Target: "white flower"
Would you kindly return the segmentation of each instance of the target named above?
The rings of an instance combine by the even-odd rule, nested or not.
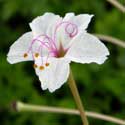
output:
[[[13,64],[18,62],[25,61],[33,60],[34,62],[34,66],[37,76],[38,74],[39,79],[41,82],[41,86],[43,90],[47,89],[51,92],[52,92],[59,88],[67,81],[69,74],[69,65],[71,61],[77,62],[80,63],[90,63],[94,62],[100,64],[101,64],[106,60],[109,53],[108,49],[105,46],[99,39],[92,35],[88,33],[87,33],[86,29],[93,15],[83,14],[82,14],[75,16],[74,13],[67,13],[64,18],[61,17],[52,13],[46,13],[42,16],[40,16],[34,19],[30,24],[30,26],[32,30],[31,32],[26,33],[17,40],[10,48],[7,59],[9,63]]]

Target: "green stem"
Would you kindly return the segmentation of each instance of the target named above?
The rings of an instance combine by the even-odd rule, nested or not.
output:
[[[73,109],[62,108],[49,106],[44,106],[29,104],[18,101],[14,103],[12,103],[12,108],[17,111],[22,112],[45,112],[54,113],[67,114],[76,115],[80,115],[80,114],[79,110]],[[106,115],[97,113],[95,112],[86,111],[86,115],[89,117],[90,117],[106,121],[111,122],[116,124],[125,125],[125,121],[121,119]]]
[[[73,95],[75,101],[80,113],[83,124],[84,125],[89,125],[85,112],[84,107],[83,107],[81,99],[76,85],[73,75],[71,69],[70,70],[70,74],[68,80],[69,86]]]

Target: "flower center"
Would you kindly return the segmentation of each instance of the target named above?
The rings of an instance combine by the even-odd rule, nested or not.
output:
[[[57,30],[62,26],[65,26],[63,27],[65,31],[65,33],[70,37],[68,38],[72,38],[77,35],[78,31],[78,27],[74,23],[67,21],[63,21],[59,23],[58,23],[55,28],[54,33],[51,37],[45,34],[40,35],[36,37],[33,39],[27,52],[25,53],[24,53],[23,57],[26,58],[27,58],[29,53],[33,54],[32,55],[33,60],[34,60],[40,56],[42,58],[41,62],[42,60],[42,65],[38,67],[35,63],[34,66],[34,68],[38,68],[43,71],[44,67],[48,67],[49,66],[49,62],[48,61],[49,57],[54,57],[58,58],[63,57],[66,53],[67,50],[65,48],[64,49],[62,44],[61,41],[58,49],[56,42],[57,44],[57,37],[56,39],[57,34]],[[35,48],[35,53],[34,51]],[[44,56],[44,61],[43,59]]]
[[[66,51],[63,47],[61,43],[60,44],[59,49],[57,54],[56,57],[59,58],[64,57],[64,56],[66,53]]]

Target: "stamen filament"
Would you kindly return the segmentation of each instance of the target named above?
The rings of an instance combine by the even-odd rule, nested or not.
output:
[[[61,22],[58,24],[57,25],[54,32],[54,39],[53,37],[54,40],[52,41],[56,41],[56,34],[59,27],[64,24],[67,24],[65,28],[65,31],[71,38],[75,36],[76,34],[77,36],[78,30],[77,24],[76,26],[75,24],[68,21],[66,21],[62,22],[64,21]],[[67,29],[69,25],[74,26],[72,33],[69,33]],[[71,34],[75,31],[77,31],[73,34],[75,35]]]
[[[40,54],[41,59],[42,59],[42,66],[39,67],[40,70],[43,70],[44,68],[44,66],[43,65],[48,66],[49,66],[48,59],[50,57],[59,57],[58,55],[60,52],[61,51],[66,49],[67,48],[62,48],[64,49],[60,50],[60,48],[57,48],[56,43],[56,37],[57,31],[60,26],[64,25],[65,30],[64,28],[66,35],[67,33],[70,38],[71,38],[75,36],[76,34],[77,36],[78,30],[77,24],[76,26],[74,23],[67,21],[62,21],[58,23],[55,28],[54,33],[51,38],[50,36],[49,36],[45,34],[40,35],[33,39],[31,43],[29,48],[28,49],[27,53],[24,53],[24,58],[26,58],[27,57],[29,52],[31,52],[33,60],[35,60]],[[40,44],[40,46],[38,43],[38,46],[35,46],[39,48],[33,48],[33,45],[37,42],[41,43]],[[46,55],[42,55],[42,52],[40,51],[44,51],[45,49],[45,53],[47,50],[47,57]],[[43,60],[44,56],[46,58]],[[46,59],[45,63],[43,62]],[[35,49],[35,53],[34,51],[33,49]]]

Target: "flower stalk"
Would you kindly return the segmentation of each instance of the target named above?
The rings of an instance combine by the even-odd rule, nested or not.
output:
[[[53,113],[64,114],[79,115],[80,115],[80,114],[79,110],[73,109],[63,108],[57,107],[38,105],[29,104],[18,101],[16,103],[15,101],[12,105],[12,108],[17,111],[22,112],[46,112]],[[94,112],[87,111],[85,112],[87,116],[93,118],[102,120],[114,123],[116,124],[125,125],[125,120],[124,120],[110,116],[102,114],[101,114]]]
[[[125,9],[124,5],[122,5],[119,1],[115,0],[107,0],[107,2],[108,2],[118,9],[123,13],[125,13]]]
[[[83,125],[89,125],[85,112],[81,99],[76,85],[73,75],[71,69],[70,70],[70,74],[68,80],[69,86],[73,95],[75,101],[77,106],[80,113],[81,118],[83,123]]]
[[[93,34],[96,35],[100,40],[104,41],[109,42],[111,43],[119,46],[125,48],[125,41],[119,39],[111,36],[100,34]]]

